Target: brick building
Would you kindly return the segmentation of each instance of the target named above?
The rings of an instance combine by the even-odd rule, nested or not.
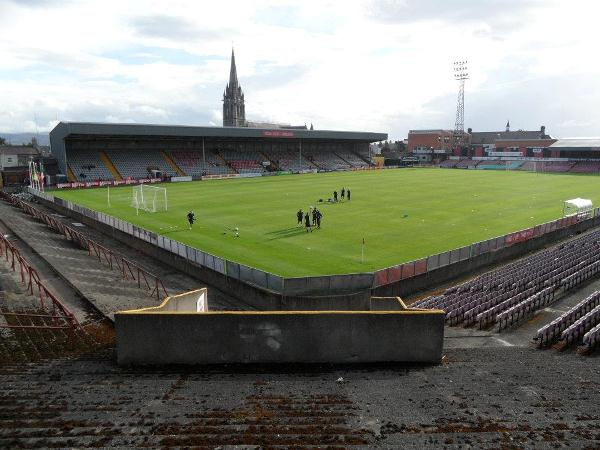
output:
[[[549,148],[556,140],[546,133],[545,126],[541,126],[540,130],[532,131],[526,130],[510,131],[507,125],[506,131],[478,132],[473,132],[469,128],[470,140],[470,147],[462,150],[454,150],[454,156],[483,157],[487,156],[492,157],[502,156],[523,157],[552,157],[554,156]]]
[[[420,160],[428,162],[435,160],[445,159],[448,155],[452,154],[452,148],[451,150],[453,130],[433,129],[430,130],[410,130],[408,136],[407,151]]]

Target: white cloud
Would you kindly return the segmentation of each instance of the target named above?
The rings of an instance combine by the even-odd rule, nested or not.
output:
[[[313,122],[317,128],[367,130],[389,132],[391,138],[403,138],[409,129],[425,127],[448,128],[453,127],[456,89],[451,69],[453,59],[468,58],[471,76],[466,86],[466,125],[479,130],[500,128],[508,117],[515,128],[538,128],[543,122],[554,135],[598,134],[600,123],[596,105],[600,99],[594,82],[600,74],[600,60],[593,57],[600,38],[595,22],[599,9],[593,0],[556,1],[440,0],[305,1],[275,0],[216,2],[119,0],[63,2],[42,1],[18,2],[0,1],[0,83],[0,131],[29,131],[49,128],[59,119],[220,125],[221,97],[228,77],[230,45],[235,44],[239,78],[246,94],[248,119],[298,123]]]

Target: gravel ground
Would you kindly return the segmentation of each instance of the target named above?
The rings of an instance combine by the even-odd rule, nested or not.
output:
[[[266,367],[156,368],[130,369],[117,367],[111,350],[98,351],[79,358],[49,361],[32,365],[3,365],[0,369],[0,405],[0,448],[71,447],[194,447],[209,448],[235,446],[243,448],[271,447],[396,448],[600,448],[600,360],[597,354],[583,358],[573,352],[542,351],[530,348],[449,349],[441,365],[420,367],[394,365],[366,366],[288,366]]]

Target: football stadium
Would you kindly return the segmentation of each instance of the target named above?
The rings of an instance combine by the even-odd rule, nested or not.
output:
[[[464,128],[465,60],[453,63],[459,90],[455,129],[410,129],[407,140],[391,142],[385,132],[316,129],[311,126],[249,121],[232,50],[229,81],[223,94],[223,126],[208,126],[56,120],[49,134],[50,148],[0,145],[0,436],[0,448],[328,448],[494,448],[599,448],[600,254],[600,138],[553,138],[543,126],[530,130],[476,131]]]

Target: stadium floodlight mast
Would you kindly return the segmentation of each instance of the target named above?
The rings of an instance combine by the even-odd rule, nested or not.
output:
[[[459,88],[457,102],[456,118],[453,136],[453,143],[452,148],[454,149],[463,147],[466,143],[464,128],[464,92],[465,82],[469,77],[467,65],[467,60],[462,60],[460,61],[454,61],[453,66],[454,77],[459,83]]]

